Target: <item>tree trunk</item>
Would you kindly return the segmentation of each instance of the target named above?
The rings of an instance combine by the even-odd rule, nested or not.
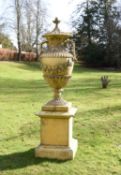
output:
[[[36,61],[40,60],[39,59],[39,52],[38,47],[38,43],[36,43]]]
[[[18,49],[17,60],[20,61],[21,61],[21,42],[20,33],[20,29],[21,15],[20,2],[19,0],[15,0],[16,14],[17,30],[17,39]]]

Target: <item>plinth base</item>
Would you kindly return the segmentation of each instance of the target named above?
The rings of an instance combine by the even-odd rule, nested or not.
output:
[[[75,153],[76,155],[77,147],[78,144],[76,139],[73,139],[70,147],[64,146],[54,146],[50,145],[52,146],[47,145],[49,146],[42,145],[38,146],[35,150],[35,155],[36,157],[47,158],[53,159],[64,160],[69,160],[74,159]]]

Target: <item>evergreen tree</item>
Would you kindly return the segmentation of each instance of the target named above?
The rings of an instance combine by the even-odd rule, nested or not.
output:
[[[119,12],[116,6],[115,5],[116,0],[86,0],[85,2],[80,5],[77,9],[76,14],[79,17],[75,19],[76,23],[76,26],[74,22],[74,24],[76,27],[75,35],[74,35],[76,43],[77,52],[79,56],[81,55],[80,59],[84,58],[83,59],[87,64],[99,66],[116,66],[119,61],[117,63],[115,56],[119,55],[121,55],[116,53],[115,44],[115,37],[114,37],[117,32],[117,30],[119,23]],[[118,36],[119,34],[121,32],[118,32]]]
[[[76,33],[75,33],[77,37],[78,40],[80,36],[80,39],[82,39],[82,37],[89,46],[97,36],[97,31],[98,33],[97,26],[97,15],[98,5],[97,1],[93,0],[87,0],[78,7],[80,7],[80,11],[79,8],[77,9],[76,13],[78,16],[73,23],[74,26],[76,27]],[[76,23],[76,26],[75,26],[75,21],[78,21]],[[82,12],[81,10],[82,8]]]
[[[118,22],[119,16],[119,12],[116,6],[115,5],[116,0],[99,0],[99,17],[100,31],[99,42],[104,44],[106,49],[105,62],[106,65],[109,66],[115,66],[115,60],[116,62],[115,55],[116,54],[115,51],[116,51],[114,45],[114,37],[113,37],[117,32]]]

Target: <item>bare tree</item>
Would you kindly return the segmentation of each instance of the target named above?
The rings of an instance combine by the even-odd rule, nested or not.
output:
[[[35,11],[34,6],[34,1],[32,0],[24,0],[24,13],[23,11],[24,17],[24,25],[22,27],[22,44],[23,48],[27,51],[32,51],[33,49],[33,45],[35,38],[35,20],[34,15]]]
[[[2,33],[5,26],[4,22],[3,24],[2,22],[0,25],[0,33]]]
[[[13,3],[14,7],[13,5],[15,11],[16,21],[16,30],[17,34],[16,32],[17,36],[17,40],[18,52],[18,56],[17,57],[18,61],[21,61],[21,29],[22,15],[22,1],[20,0],[14,0],[14,5]]]
[[[43,8],[41,0],[35,0],[35,39],[36,53],[36,58],[38,61],[39,55],[39,47],[38,49],[39,45],[39,42],[40,36],[42,32],[43,28],[43,23],[45,19],[46,14],[46,10]]]
[[[17,34],[16,35],[14,38],[15,41],[15,38],[17,42],[18,54],[18,61],[22,60],[21,59],[21,53],[22,49],[26,51],[36,51],[37,59],[38,61],[39,53],[39,44],[43,30],[43,24],[45,24],[45,21],[46,11],[44,7],[45,7],[42,1],[40,0],[10,0],[9,3],[7,12],[8,12],[5,20],[7,24],[9,29],[9,33],[14,31],[13,35]],[[8,17],[10,16],[11,18]]]
[[[24,24],[22,28],[22,44],[25,49],[27,49],[27,51],[32,51],[33,48],[36,52],[36,56],[38,61],[39,55],[39,44],[42,32],[44,27],[44,22],[42,21],[45,21],[46,11],[43,4],[42,4],[41,0],[24,0]]]

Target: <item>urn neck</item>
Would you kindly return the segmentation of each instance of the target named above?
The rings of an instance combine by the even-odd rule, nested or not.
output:
[[[64,89],[54,89],[54,98],[55,100],[60,99],[61,99],[61,94],[63,90]]]

